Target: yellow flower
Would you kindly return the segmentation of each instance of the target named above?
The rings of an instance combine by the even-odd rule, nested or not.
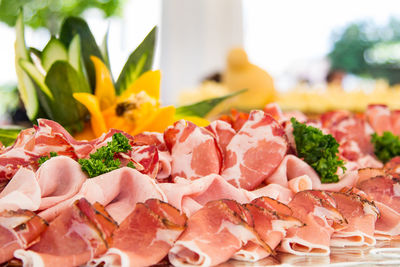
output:
[[[102,61],[96,57],[92,56],[91,59],[95,67],[96,73],[96,83],[95,94],[83,93],[74,93],[73,97],[87,108],[91,116],[90,126],[91,130],[86,129],[75,137],[89,140],[91,135],[97,137],[112,128],[119,129],[124,131],[132,135],[145,131],[151,131],[162,132],[175,121],[175,106],[170,106],[160,107],[159,96],[160,98],[160,88],[161,74],[159,70],[153,71],[149,71],[140,76],[127,90],[117,97],[115,91],[111,76],[108,69]],[[202,118],[192,118],[200,124],[208,124]]]

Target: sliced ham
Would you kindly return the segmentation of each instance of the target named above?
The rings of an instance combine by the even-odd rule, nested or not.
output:
[[[34,172],[24,168],[20,168],[11,180],[0,194],[0,211],[9,210],[14,210],[25,209],[33,211],[36,211],[41,203],[41,191]]]
[[[265,186],[264,186],[250,192],[253,194],[254,198],[265,196],[269,197],[286,204],[289,203],[293,196],[293,191],[292,191],[288,188],[278,184],[269,184]]]
[[[391,122],[391,113],[389,109],[386,105],[369,105],[365,113],[366,115],[367,120],[374,130],[378,135],[382,135],[384,131],[388,131],[393,132],[393,130]]]
[[[374,237],[375,223],[379,215],[379,212],[375,205],[367,200],[356,194],[336,192],[329,193],[336,201],[338,210],[341,212],[346,219],[348,223],[344,228],[337,231],[333,234],[331,241],[331,246],[341,247],[348,246],[371,246],[375,245],[376,241]]]
[[[98,259],[94,260],[91,264],[96,266],[102,263],[106,266],[119,266],[123,267],[136,266],[148,266],[156,264],[162,260],[167,255],[169,250],[185,228],[186,216],[170,205],[159,200],[151,199],[143,203],[137,203],[133,212],[123,221],[118,229],[114,232],[112,245],[105,255]]]
[[[208,130],[212,133],[213,133],[216,139],[217,143],[220,148],[223,155],[224,156],[226,152],[226,149],[231,140],[236,133],[236,132],[229,123],[226,122],[221,120],[216,120],[212,122],[205,128]]]
[[[256,231],[233,210],[229,207],[236,205],[234,201],[220,200],[207,203],[204,207],[191,216],[188,220],[186,229],[169,252],[169,259],[172,264],[176,266],[213,266],[226,261],[230,258],[246,244],[252,242],[262,247],[267,253],[271,253],[271,250],[266,243],[262,241]]]
[[[311,178],[307,175],[301,175],[303,176],[299,176],[288,181],[288,186],[290,190],[292,190],[293,193],[297,193],[301,191],[307,190],[311,190],[312,188],[312,182]]]
[[[396,212],[400,212],[400,182],[396,179],[392,179],[386,176],[377,176],[361,182],[356,187],[361,190],[371,197],[376,201],[380,202],[390,207],[396,211]]]
[[[330,240],[332,235],[335,230],[334,228],[338,228],[345,223],[345,219],[342,214],[338,211],[334,205],[334,199],[323,191],[310,190],[296,193],[289,205],[293,212],[293,216],[303,221],[306,225],[301,227],[291,228],[287,230],[287,235],[283,240],[280,249],[285,252],[291,253],[297,255],[329,255],[330,251]]]
[[[196,179],[211,174],[220,174],[222,157],[221,152],[212,133],[205,129],[197,126],[191,122],[183,120],[181,120],[168,128],[164,133],[165,142],[171,154],[172,159],[172,177],[177,177],[177,176],[190,179]]]
[[[101,231],[102,228],[110,229],[110,222],[107,215],[104,218],[102,212],[98,212],[84,199],[78,200],[53,221],[45,232],[41,236],[39,242],[32,246],[27,251],[23,250],[18,250],[14,252],[14,256],[22,261],[24,266],[76,266],[84,264],[93,258],[105,252],[108,246],[107,241],[112,233],[112,230],[104,232]],[[100,215],[103,219],[96,217]],[[114,223],[114,229],[117,227]]]
[[[269,115],[261,111],[252,111],[248,119],[236,135],[231,140],[227,147],[222,175],[225,179],[234,185],[248,190],[252,190],[262,183],[266,178],[270,176],[279,165],[283,159],[287,151],[288,147],[284,131],[280,124]]]
[[[165,194],[169,203],[178,208],[190,217],[195,212],[208,202],[213,200],[224,199],[233,199],[240,203],[245,203],[249,202],[254,198],[254,194],[245,190],[236,188],[220,176],[216,174],[212,174],[196,180],[190,181],[183,179],[176,179],[174,183],[165,183],[159,184],[159,186]]]
[[[131,150],[121,155],[127,155],[129,160],[138,163],[143,168],[137,168],[140,172],[149,176],[155,179],[158,174],[159,168],[159,156],[158,149],[153,145],[145,145],[141,146],[133,146]]]
[[[86,174],[82,172],[80,164],[71,158],[63,156],[59,156],[50,159],[43,163],[36,173],[37,180],[40,187],[41,196],[40,211],[51,207],[59,203],[76,195],[87,178]]]
[[[394,136],[395,135],[400,136],[400,110],[393,110],[391,113],[391,123]]]
[[[18,210],[16,211],[4,211],[0,212],[0,264],[1,264],[13,258],[14,251],[18,249],[25,249],[39,241],[39,237],[42,232],[46,230],[47,226],[47,223],[33,212],[26,210]]]
[[[288,187],[288,181],[295,178],[305,175],[309,177],[314,184],[320,180],[318,175],[313,168],[304,161],[297,157],[293,155],[286,155],[278,167],[266,180],[266,182],[279,184],[283,186]]]
[[[375,238],[378,240],[389,240],[400,235],[400,213],[396,211],[390,207],[378,201],[374,201],[374,202],[380,213],[380,217],[377,219],[375,227]]]
[[[75,196],[41,212],[40,216],[50,221],[70,206],[74,201],[83,197],[87,199],[91,203],[99,202],[101,205],[105,206],[107,212],[119,223],[123,221],[133,210],[136,203],[146,201],[147,199],[154,198],[166,200],[165,196],[154,180],[132,168],[124,167],[102,175],[86,180],[82,185],[81,189]]]
[[[159,167],[158,171],[157,176],[156,175],[157,180],[162,181],[170,177],[172,170],[171,163],[172,165],[172,158],[169,152],[167,151],[160,151],[158,152],[159,160]]]
[[[290,207],[272,198],[271,198],[263,196],[252,200],[251,204],[253,204],[263,208],[269,211],[275,212],[280,215],[289,216],[291,216],[293,213]]]
[[[253,204],[244,204],[245,208],[249,210],[252,216],[254,223],[254,229],[259,233],[260,237],[272,250],[276,248],[284,237],[286,236],[286,230],[290,228],[295,227],[302,226],[303,223],[293,217],[289,216],[279,215],[275,212]],[[234,259],[249,261],[254,262],[267,257],[271,254],[258,245],[252,242],[248,242],[242,249],[235,254]]]

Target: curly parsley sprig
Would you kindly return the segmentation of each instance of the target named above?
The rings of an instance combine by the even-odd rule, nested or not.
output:
[[[127,137],[120,133],[117,133],[112,136],[112,141],[107,143],[107,145],[99,148],[94,153],[90,154],[89,159],[79,159],[78,161],[81,166],[82,170],[86,172],[90,178],[95,177],[108,172],[112,171],[121,167],[121,163],[119,159],[114,159],[115,154],[127,152],[131,150],[132,148]],[[127,167],[135,168],[132,162],[127,163]]]
[[[40,165],[41,165],[48,160],[53,157],[55,157],[59,155],[55,152],[50,152],[49,155],[51,156],[44,156],[39,158],[38,163]]]
[[[297,155],[305,160],[319,175],[322,183],[329,183],[338,182],[339,178],[336,172],[340,166],[345,172],[344,161],[339,159],[337,155],[339,145],[333,136],[329,134],[325,134],[320,130],[316,128],[299,122],[294,118],[291,119],[293,129],[293,133],[296,145]]]
[[[374,152],[378,159],[382,161],[384,163],[388,162],[389,160],[396,156],[400,156],[400,138],[392,133],[391,132],[385,131],[382,136],[379,136],[375,133],[371,135],[371,142],[374,146]]]

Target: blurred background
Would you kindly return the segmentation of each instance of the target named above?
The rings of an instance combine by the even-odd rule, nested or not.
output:
[[[26,41],[30,46],[42,49],[52,34],[56,34],[64,18],[71,15],[80,16],[86,19],[96,39],[100,43],[109,28],[108,41],[112,72],[118,74],[129,55],[155,25],[159,26],[156,54],[154,68],[162,70],[162,104],[177,104],[186,102],[181,92],[200,89],[205,79],[218,80],[219,75],[225,71],[228,51],[234,47],[243,47],[250,62],[267,71],[273,79],[276,92],[283,94],[296,90],[323,91],[331,81],[338,84],[344,92],[375,90],[377,88],[396,89],[396,84],[400,83],[400,7],[395,0],[368,1],[364,0],[307,1],[215,0],[90,0],[86,1],[72,0],[67,1],[53,0],[1,0],[0,5],[0,124],[9,124],[25,114],[16,111],[19,105],[14,62],[15,21],[20,7],[24,6],[24,20],[27,26]],[[283,96],[282,105],[289,105]]]

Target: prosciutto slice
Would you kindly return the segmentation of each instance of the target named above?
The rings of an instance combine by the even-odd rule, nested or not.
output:
[[[111,221],[109,216],[104,214],[104,210],[99,211],[95,210],[85,199],[78,200],[53,221],[45,232],[41,236],[39,242],[32,246],[27,251],[23,250],[16,250],[13,255],[22,261],[25,266],[78,266],[105,252],[108,246],[107,241],[117,225]]]
[[[303,221],[306,225],[301,227],[291,228],[287,230],[287,236],[283,239],[280,250],[290,253],[297,255],[319,255],[321,256],[330,254],[330,240],[335,228],[340,228],[345,223],[345,219],[341,213],[336,209],[334,199],[324,192],[320,191],[311,190],[309,191],[302,191],[296,194],[289,205],[293,212],[293,216]]]
[[[46,230],[47,227],[47,223],[33,212],[26,210],[19,210],[15,211],[6,211],[0,212],[0,264],[12,259],[14,251],[18,249],[25,249],[39,241],[39,237],[42,232]]]
[[[50,159],[43,163],[36,173],[37,180],[40,187],[41,198],[40,207],[40,211],[51,207],[59,203],[76,195],[87,178],[86,174],[82,172],[80,164],[71,158],[64,156],[59,156]],[[16,178],[14,177],[12,181]]]
[[[190,179],[196,179],[211,174],[220,174],[222,157],[221,152],[218,147],[213,134],[204,128],[200,128],[191,122],[183,120],[181,120],[168,128],[164,133],[165,142],[172,156],[172,177],[177,177],[177,176]]]
[[[41,212],[39,215],[50,221],[70,206],[74,201],[83,197],[87,199],[91,203],[99,202],[101,205],[105,206],[106,211],[119,223],[123,221],[133,210],[136,203],[146,201],[147,199],[154,198],[166,200],[166,198],[164,194],[153,179],[131,168],[124,167],[85,181],[80,190],[75,196]]]
[[[253,204],[244,204],[245,208],[249,210],[252,216],[254,223],[254,229],[259,233],[260,237],[271,249],[275,249],[281,241],[286,235],[286,231],[288,228],[301,226],[304,224],[296,218],[289,216],[279,215],[275,212]],[[267,257],[271,254],[258,245],[252,242],[248,242],[242,249],[235,254],[234,259],[249,261],[254,262]]]
[[[187,224],[187,228],[176,242],[169,252],[169,259],[172,264],[176,266],[213,266],[226,261],[230,258],[246,244],[250,242],[261,246],[267,253],[271,253],[271,250],[265,242],[261,240],[256,231],[244,219],[249,217],[239,211],[243,210],[236,202],[227,200],[210,201],[202,208],[189,218]]]
[[[216,174],[212,174],[196,180],[190,181],[183,179],[175,179],[175,183],[165,183],[159,184],[159,186],[165,194],[169,203],[178,208],[190,217],[195,212],[204,206],[209,201],[221,199],[233,199],[240,203],[246,203],[251,201],[255,196],[254,194],[243,189],[239,189],[230,184],[220,176]]]
[[[283,159],[287,151],[288,147],[284,131],[278,122],[269,115],[261,111],[252,111],[248,119],[227,146],[223,170],[221,175],[229,182],[238,187],[250,190],[254,189],[264,181],[279,165]]]
[[[25,209],[29,210],[34,211],[38,209],[41,202],[41,191],[35,175],[33,171],[24,168],[20,168],[11,180],[0,194],[0,211],[9,210],[14,210]]]
[[[212,122],[205,128],[208,130],[212,133],[213,133],[216,139],[218,145],[221,150],[223,155],[225,155],[226,151],[226,149],[231,140],[236,133],[235,131],[230,124],[224,121],[220,120],[216,120]]]
[[[388,131],[393,132],[393,130],[391,122],[391,113],[389,109],[386,105],[369,105],[365,113],[366,115],[367,120],[374,130],[378,135],[382,135],[384,131]]]
[[[333,234],[331,241],[331,246],[341,247],[348,246],[371,246],[375,245],[376,241],[374,237],[375,223],[379,215],[379,212],[375,205],[359,195],[350,193],[333,192],[329,194],[336,200],[338,211],[341,212],[346,219],[348,223],[344,228],[337,231]]]
[[[156,264],[162,260],[168,253],[173,244],[185,228],[186,216],[170,205],[155,199],[150,199],[143,203],[137,203],[133,212],[123,221],[118,229],[114,232],[112,246],[102,258],[93,261],[92,265],[97,265],[102,263],[106,266],[119,266],[123,267],[136,266],[148,266]]]

